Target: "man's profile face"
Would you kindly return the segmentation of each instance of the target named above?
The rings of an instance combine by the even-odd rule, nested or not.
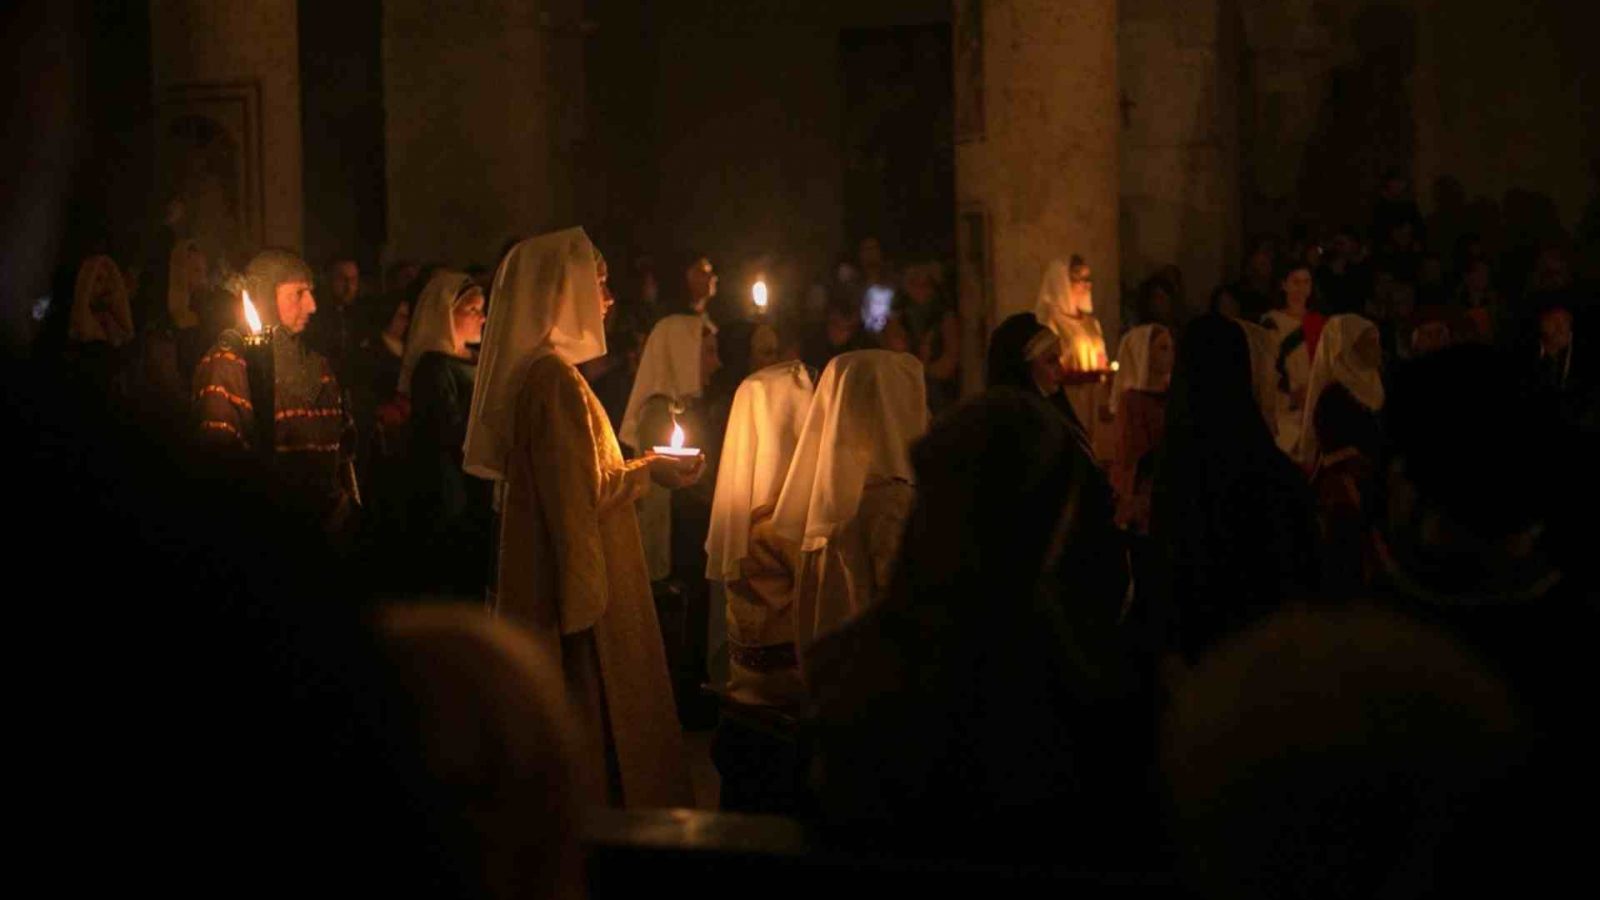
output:
[[[280,325],[291,334],[297,335],[303,332],[316,308],[311,283],[304,281],[292,281],[279,284],[276,289],[276,304]]]

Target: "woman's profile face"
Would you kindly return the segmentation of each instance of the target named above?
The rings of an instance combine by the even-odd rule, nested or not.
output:
[[[486,317],[484,296],[481,290],[474,288],[456,302],[452,315],[456,338],[461,349],[468,345],[481,343]]]
[[[1289,305],[1297,307],[1303,306],[1308,303],[1312,290],[1312,278],[1310,272],[1302,267],[1289,273],[1283,281],[1282,286]]]
[[[1064,372],[1059,351],[1044,352],[1029,363],[1030,372],[1035,383],[1046,396],[1054,395],[1060,388],[1064,379]]]

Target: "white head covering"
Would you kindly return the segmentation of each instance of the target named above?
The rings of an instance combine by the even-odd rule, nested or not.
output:
[[[1074,307],[1070,291],[1070,267],[1067,260],[1055,259],[1048,264],[1037,298],[1035,315],[1042,324],[1048,325],[1059,316],[1070,316],[1080,314]]]
[[[603,314],[595,249],[583,230],[575,227],[525,240],[507,254],[496,275],[491,306],[483,338],[464,451],[464,470],[483,479],[504,479],[505,461],[512,447],[517,403],[529,364],[552,353],[572,366],[606,354]]]
[[[872,478],[895,478],[914,483],[909,454],[910,444],[927,430],[928,419],[923,367],[914,355],[892,351],[865,350],[842,354],[834,358],[822,373],[774,513],[773,526],[778,534],[801,545],[803,551],[820,549],[857,514],[865,484]]]
[[[1154,324],[1144,324],[1136,327],[1123,334],[1117,353],[1118,369],[1113,380],[1113,388],[1109,402],[1111,413],[1116,414],[1122,393],[1127,390],[1165,391],[1170,381],[1170,371],[1166,380],[1160,383],[1153,383],[1150,363],[1152,346],[1158,334],[1167,333],[1165,326]]]
[[[430,352],[440,352],[455,356],[458,350],[454,322],[454,304],[470,280],[466,274],[454,271],[442,270],[433,275],[420,294],[412,316],[405,344],[398,384],[399,393],[409,394],[414,370],[423,355]]]
[[[1314,425],[1315,410],[1321,394],[1334,382],[1343,385],[1358,402],[1375,412],[1382,409],[1385,395],[1379,368],[1367,368],[1357,360],[1354,348],[1365,333],[1377,329],[1372,322],[1358,315],[1345,314],[1329,317],[1321,333],[1311,366],[1303,414],[1301,434],[1296,456],[1302,462],[1308,464],[1315,462],[1319,451]]]
[[[1252,379],[1258,404],[1271,432],[1276,436],[1278,425],[1277,407],[1278,403],[1276,362],[1277,336],[1263,326],[1240,319],[1233,319],[1235,323],[1244,331],[1250,352]]]
[[[1063,364],[1071,371],[1099,370],[1105,367],[1107,349],[1099,321],[1090,311],[1079,308],[1072,296],[1069,261],[1058,259],[1048,264],[1037,298],[1035,316],[1040,323],[1048,327],[1060,337]]]
[[[638,434],[639,418],[647,400],[657,395],[665,395],[678,404],[702,392],[701,352],[704,333],[708,327],[707,320],[697,314],[676,314],[663,317],[652,330],[646,341],[618,433],[618,441],[642,452]]]
[[[731,581],[741,577],[740,563],[746,556],[753,511],[776,500],[790,466],[808,412],[814,388],[810,374],[802,363],[790,362],[770,366],[750,375],[740,384],[733,399],[721,455],[706,544],[708,580]]]

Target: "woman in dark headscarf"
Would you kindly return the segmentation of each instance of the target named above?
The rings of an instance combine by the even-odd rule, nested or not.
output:
[[[1168,636],[1191,661],[1216,640],[1279,606],[1284,600],[1310,590],[1316,581],[1314,517],[1309,491],[1298,468],[1277,448],[1257,405],[1247,338],[1234,321],[1208,314],[1191,322],[1180,345],[1169,398],[1163,447],[1158,460],[1153,499],[1152,536],[1158,550],[1150,600],[1167,620]]]
[[[1036,858],[1043,847],[1075,846],[1103,867],[1109,847],[1149,849],[1118,826],[1149,817],[1143,775],[1148,759],[1127,749],[1149,747],[1150,710],[1101,624],[1113,618],[1122,593],[1116,586],[1093,588],[1060,575],[1099,549],[1078,540],[1085,492],[1096,470],[1058,416],[1042,400],[1013,390],[999,390],[950,410],[912,452],[918,490],[888,597],[859,619],[816,643],[805,659],[806,679],[818,707],[821,812],[840,838],[879,850],[985,858]]]
[[[1089,445],[1087,432],[1062,390],[1066,378],[1060,359],[1060,339],[1052,330],[1040,323],[1033,313],[1018,313],[1007,318],[997,327],[990,339],[986,363],[986,387],[993,388],[1006,387],[1041,396],[1066,419],[1069,429],[1086,449]]]

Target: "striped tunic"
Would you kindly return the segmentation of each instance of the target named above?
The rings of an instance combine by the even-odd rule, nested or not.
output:
[[[324,357],[302,346],[299,340],[283,335],[275,341],[274,457],[275,473],[292,502],[303,503],[323,516],[337,508],[347,492],[343,474],[354,448],[354,430],[337,381]],[[251,401],[247,363],[241,350],[231,347],[226,338],[201,358],[194,375],[194,405],[201,444],[223,452],[251,451],[256,437],[255,411]]]

